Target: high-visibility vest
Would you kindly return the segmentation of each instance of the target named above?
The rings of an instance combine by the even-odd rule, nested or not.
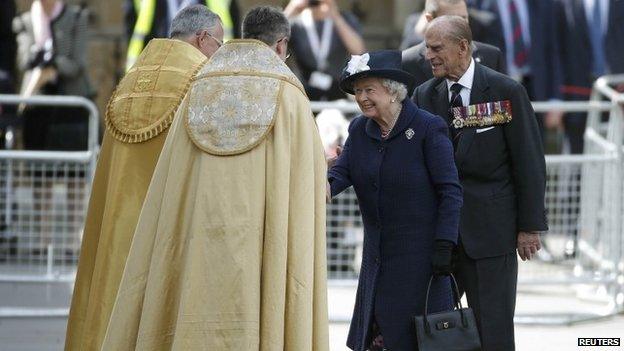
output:
[[[206,0],[206,6],[220,17],[224,33],[224,41],[228,40],[233,39],[234,32],[233,31],[234,27],[233,20],[231,16],[230,11],[231,0]]]
[[[145,46],[145,39],[149,34],[152,29],[154,19],[156,4],[156,0],[134,0],[135,11],[137,17],[132,36],[130,39],[127,52],[126,71],[128,71],[134,64]],[[232,0],[206,0],[206,6],[221,18],[222,25],[224,32],[224,42],[233,38],[233,21],[229,9]]]

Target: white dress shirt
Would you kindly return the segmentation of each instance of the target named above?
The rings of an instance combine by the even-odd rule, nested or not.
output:
[[[456,83],[460,84],[462,86],[462,90],[460,91],[460,95],[462,99],[463,106],[468,106],[470,102],[470,95],[474,79],[475,65],[474,59],[471,58],[471,62],[467,70],[457,82],[446,79],[449,103],[452,95],[451,86]]]

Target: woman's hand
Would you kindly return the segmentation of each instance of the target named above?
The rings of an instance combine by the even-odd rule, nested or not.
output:
[[[450,241],[446,240],[435,240],[434,248],[434,252],[432,256],[432,273],[435,275],[448,275],[452,273],[452,268],[453,251],[454,243]]]
[[[332,168],[335,164],[342,151],[342,147],[338,146],[336,149],[336,156],[332,157],[326,159],[328,169]]]

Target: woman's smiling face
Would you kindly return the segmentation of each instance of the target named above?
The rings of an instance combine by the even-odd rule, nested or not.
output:
[[[391,101],[394,98],[389,93],[387,88],[382,85],[381,79],[373,77],[367,77],[356,80],[353,84],[353,89],[356,101],[358,104],[364,116],[374,119],[379,119],[390,111]]]

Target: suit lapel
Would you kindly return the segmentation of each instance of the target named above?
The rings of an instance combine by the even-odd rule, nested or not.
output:
[[[447,123],[450,123],[449,114],[448,87],[447,89],[446,79],[440,79],[439,83],[435,86],[436,94],[431,96],[432,104],[435,109],[435,114],[436,114],[444,118]]]
[[[470,97],[469,105],[485,102],[489,102],[491,100],[489,94],[488,95],[489,85],[485,73],[481,65],[475,62],[475,72]],[[474,139],[476,132],[476,128],[464,128],[457,146],[457,150],[455,156],[457,167],[460,168],[465,161],[466,157]]]

